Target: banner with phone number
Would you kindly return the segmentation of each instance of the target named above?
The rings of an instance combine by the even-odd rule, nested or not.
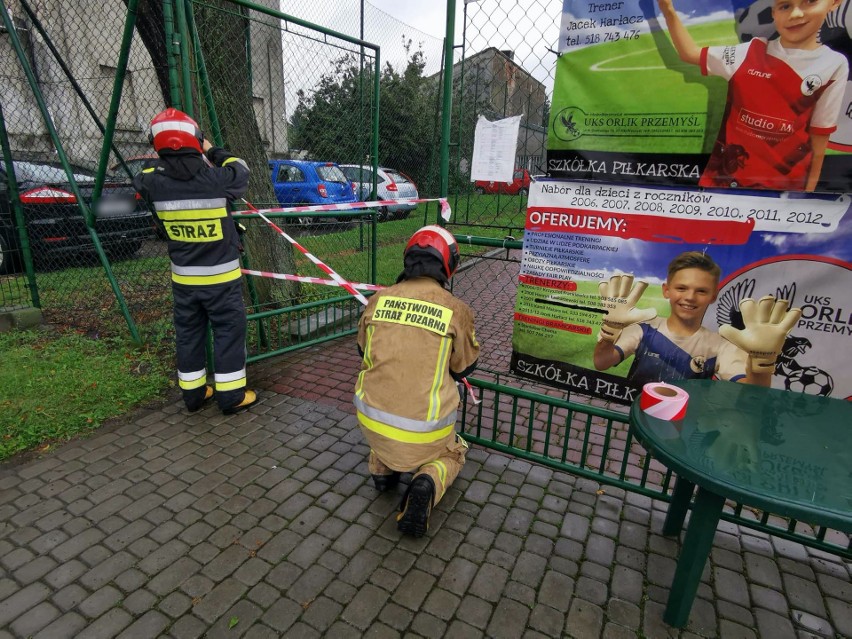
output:
[[[707,309],[702,325],[716,333],[720,324],[734,324],[740,299],[774,295],[802,309],[802,316],[786,341],[771,384],[777,388],[843,398],[852,398],[852,361],[847,357],[852,340],[852,216],[849,196],[764,193],[752,191],[709,192],[682,188],[644,187],[549,179],[532,182],[529,198],[523,252],[515,307],[511,369],[514,374],[564,389],[627,404],[639,395],[628,375],[633,357],[608,370],[596,371],[592,358],[604,312],[597,285],[615,274],[632,274],[649,285],[636,307],[656,309],[658,317],[667,318],[671,309],[661,290],[669,262],[683,251],[705,251],[723,268],[717,300]]]
[[[852,67],[852,0],[840,0],[840,6],[825,17],[817,35],[823,46],[814,51],[778,52],[779,34],[773,18],[773,0],[673,0],[673,6],[697,47],[727,47],[696,64],[684,63],[673,45],[657,0],[622,0],[615,2],[563,1],[557,68],[548,134],[547,173],[552,177],[626,183],[827,192],[846,192],[852,179],[852,83],[842,69]],[[834,126],[820,171],[813,160],[824,155],[810,128],[817,122],[827,130]],[[813,58],[812,67],[791,61],[804,52]],[[808,189],[808,179],[818,179],[815,189]],[[756,41],[759,37],[767,42],[764,50]]]

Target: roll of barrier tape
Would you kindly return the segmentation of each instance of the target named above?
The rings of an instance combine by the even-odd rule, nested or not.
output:
[[[659,419],[673,421],[682,419],[686,413],[689,396],[685,391],[675,386],[662,382],[653,382],[644,384],[640,398],[640,407],[646,414]]]

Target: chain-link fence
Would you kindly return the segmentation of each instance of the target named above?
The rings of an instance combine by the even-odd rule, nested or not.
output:
[[[26,0],[16,0],[3,7],[4,32],[0,41],[0,73],[3,77],[3,127],[4,149],[0,193],[0,234],[3,238],[2,306],[41,305],[47,322],[97,333],[136,331],[127,306],[154,309],[160,300],[150,300],[142,291],[165,289],[168,285],[166,252],[157,244],[151,212],[137,199],[127,177],[112,173],[112,166],[149,150],[141,116],[162,106],[144,71],[125,81],[131,98],[124,109],[111,108],[123,38],[100,38],[101,30],[122,35],[126,10],[122,2],[100,4],[96,10],[68,3],[47,3],[35,7]],[[108,127],[115,132],[113,145],[104,144]],[[149,268],[157,259],[165,271]]]
[[[27,0],[1,0],[0,78],[3,82],[2,109],[3,174],[0,189],[0,307],[42,306],[47,321],[99,334],[124,332],[124,321],[147,342],[172,333],[168,256],[149,210],[135,198],[127,180],[151,154],[146,134],[150,118],[168,104],[186,110],[200,122],[207,136],[245,158],[253,170],[246,208],[270,209],[308,203],[306,191],[277,190],[269,162],[313,162],[375,168],[376,163],[407,174],[426,197],[440,194],[441,43],[367,5],[363,14],[353,0],[335,13],[314,18],[325,30],[308,25],[312,3],[293,0],[283,9],[304,19],[288,18],[269,0],[268,9],[238,0],[105,0],[98,4],[59,0],[30,5]],[[465,416],[466,436],[479,443],[665,500],[671,478],[630,439],[625,420],[617,412],[567,402],[560,390],[539,388],[508,373],[528,181],[543,165],[561,3],[556,1],[484,0],[464,4],[464,24],[453,65],[453,112],[448,183],[454,215],[449,224],[462,244],[463,267],[454,279],[454,292],[477,310],[483,364],[475,384],[486,397]],[[256,359],[355,331],[359,303],[336,287],[288,276],[319,276],[313,261],[256,214],[245,216],[245,267],[265,274],[245,278],[250,314],[250,357]],[[402,246],[419,225],[437,220],[437,207],[421,205],[406,218],[381,223],[370,212],[269,213],[269,218],[351,282],[391,284],[401,266]],[[521,114],[521,133],[516,152],[516,181],[510,185],[477,184],[470,181],[474,126],[479,115],[494,119]],[[727,519],[848,555],[848,537],[760,513],[758,520],[737,504]],[[378,179],[370,184],[371,195],[378,195]]]
[[[9,0],[1,6],[5,26],[0,38],[0,75],[4,83],[2,128],[7,144],[0,169],[0,308],[40,306],[48,323],[98,334],[129,332],[143,341],[158,340],[171,333],[169,266],[165,241],[145,203],[137,198],[129,180],[153,154],[146,135],[151,117],[169,104],[188,112],[200,123],[206,137],[247,160],[253,171],[245,207],[268,208],[318,203],[313,200],[332,196],[316,183],[274,188],[269,160],[337,162],[359,162],[376,155],[377,49],[346,35],[285,18],[270,1],[268,10],[235,2],[109,0],[94,6],[61,0],[34,5],[27,0]],[[336,255],[347,256],[336,267],[345,278],[368,282],[375,278],[375,231],[369,217],[343,212],[335,220],[326,216],[285,216],[276,221],[327,260]],[[272,228],[256,216],[248,216],[243,237],[247,267],[274,273],[320,275]],[[284,280],[246,277],[246,299],[252,313],[297,308],[295,322],[313,314],[302,306],[340,295],[329,288]],[[331,177],[347,202],[353,201],[352,184],[339,171]],[[326,110],[329,95],[337,98],[334,112]]]
[[[347,0],[336,2],[312,2],[308,0],[282,0],[282,11],[328,27],[342,33],[374,43],[381,47],[381,102],[378,143],[378,161],[381,166],[403,172],[414,182],[421,197],[433,197],[439,195],[440,111],[440,79],[444,40],[425,33],[390,16],[366,2]],[[342,149],[342,161],[349,163],[371,163],[369,145],[362,143],[358,146],[362,154],[350,156]],[[299,107],[299,92],[305,80],[294,75],[292,84],[287,84],[288,101]],[[336,134],[348,137],[361,137],[366,131],[346,130]],[[359,63],[359,53],[344,62],[343,68]],[[294,59],[293,64],[302,69],[305,63]]]
[[[300,0],[285,1],[281,9],[299,19],[233,2],[140,2],[129,35],[127,6],[123,0],[110,0],[93,9],[65,0],[30,7],[28,0],[9,0],[9,14],[22,53],[0,41],[0,71],[10,90],[4,98],[12,156],[17,160],[37,160],[62,173],[57,147],[64,149],[83,199],[95,204],[94,231],[106,253],[102,264],[81,208],[70,199],[38,200],[23,183],[24,209],[36,268],[30,288],[19,255],[22,245],[11,222],[2,228],[11,274],[3,278],[1,305],[25,304],[33,289],[49,323],[69,324],[92,332],[122,332],[122,301],[129,321],[138,325],[143,340],[157,339],[171,331],[167,256],[162,235],[156,233],[149,212],[136,200],[131,214],[104,216],[97,201],[98,168],[109,169],[103,193],[127,197],[127,180],[152,154],[146,136],[148,120],[168,103],[191,113],[209,137],[246,159],[253,170],[247,201],[259,209],[316,203],[303,192],[271,180],[267,161],[337,163],[367,170],[374,161],[409,176],[423,198],[439,195],[442,41],[400,22],[367,3],[341,3],[334,8]],[[465,18],[453,59],[453,120],[449,188],[454,213],[449,226],[458,235],[471,237],[462,251],[466,261],[489,268],[469,268],[463,279],[484,278],[474,295],[476,304],[502,309],[499,315],[510,319],[529,175],[540,171],[555,61],[553,23],[561,8],[557,3],[485,2],[464,4]],[[356,214],[283,216],[275,220],[349,280],[392,283],[405,237],[419,224],[437,220],[437,207],[419,206],[408,219],[376,225]],[[522,114],[516,165],[524,173],[515,192],[480,188],[469,180],[474,124],[479,114],[491,119]],[[280,274],[322,275],[263,220],[249,215],[244,240],[247,268]],[[245,295],[252,314],[341,298],[339,288],[249,275]],[[35,236],[36,218],[53,218],[59,209],[75,230]],[[511,348],[493,348],[495,369],[505,373],[507,363],[497,355]],[[504,327],[487,338],[506,343],[512,330]],[[257,322],[257,338],[279,333]],[[320,312],[304,310],[298,313],[300,322]],[[359,194],[378,195],[379,182]],[[379,128],[372,125],[380,94]],[[102,33],[125,34],[125,39],[105,38]],[[479,236],[499,240],[500,244],[483,244]],[[374,263],[373,250],[389,256]],[[104,156],[105,133],[113,134]],[[308,23],[313,20],[326,27],[318,31]],[[382,54],[363,41],[379,43]],[[258,341],[254,353],[266,352]]]
[[[455,41],[461,43],[460,58],[453,64],[453,111],[449,175],[450,199],[454,215],[448,226],[461,239],[463,252],[471,266],[454,279],[454,292],[476,308],[483,356],[482,363],[489,376],[528,388],[525,383],[509,376],[513,318],[528,194],[531,179],[544,172],[547,123],[555,73],[558,21],[563,3],[552,0],[525,2],[518,0],[482,0],[464,4],[462,28]],[[476,122],[480,116],[492,121],[513,116],[522,116],[516,150],[514,179],[512,183],[471,182],[471,165]]]

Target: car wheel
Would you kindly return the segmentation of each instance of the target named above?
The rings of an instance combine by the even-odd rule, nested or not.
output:
[[[296,218],[297,223],[299,227],[303,227],[305,228],[310,227],[313,222],[315,218],[308,216],[301,216]],[[309,206],[311,204],[307,202],[301,202],[291,205],[295,207],[305,206]]]
[[[142,247],[142,240],[134,240],[125,242],[105,248],[105,252],[110,262],[129,259],[133,257]]]
[[[474,190],[476,191],[474,192],[480,195],[485,194],[485,191],[483,187],[476,187]]]
[[[526,196],[528,193],[528,189],[526,188],[520,188],[518,192],[519,195],[522,196]]]
[[[0,275],[15,272],[15,269],[17,258],[16,252],[12,251],[10,244],[4,234],[0,231]]]

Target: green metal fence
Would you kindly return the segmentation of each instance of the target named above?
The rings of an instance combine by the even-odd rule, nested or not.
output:
[[[474,406],[468,400],[462,414],[463,436],[472,443],[577,475],[600,483],[602,494],[611,488],[623,490],[663,501],[671,501],[674,484],[674,475],[633,439],[625,412],[601,406],[583,398],[570,401],[531,387],[523,388],[487,373],[470,380],[480,395],[481,404]],[[847,560],[852,558],[852,541],[847,533],[787,518],[729,501],[721,516],[726,521],[799,543],[840,556]]]
[[[5,34],[0,39],[0,77],[4,80],[2,134],[6,141],[0,192],[0,310],[40,305],[47,323],[99,335],[127,333],[139,341],[158,342],[172,334],[169,268],[165,242],[155,229],[150,212],[137,200],[123,215],[108,207],[132,190],[129,179],[153,153],[146,136],[150,118],[169,104],[187,111],[200,123],[206,137],[242,156],[253,170],[247,200],[259,208],[280,207],[270,182],[269,157],[376,163],[378,138],[379,47],[279,12],[275,1],[258,4],[236,0],[146,2],[109,0],[94,7],[69,0],[36,5],[24,0],[0,0]],[[302,333],[262,328],[276,314],[287,316],[274,322],[283,325],[311,320],[325,304],[336,310],[348,306],[336,291],[269,278],[246,277],[245,296],[254,320],[250,350],[255,357],[284,348],[304,341]],[[348,256],[337,268],[344,277],[370,282],[374,279],[375,221],[343,212],[336,220],[317,216],[284,216],[278,222],[334,265],[334,255]],[[276,273],[318,275],[279,234],[255,216],[245,218],[245,267]],[[324,99],[343,68],[348,82],[340,89],[350,100],[327,121]],[[324,335],[347,330],[346,322],[324,321]]]
[[[453,278],[453,292],[473,307],[477,315],[477,335],[481,345],[480,367],[470,380],[482,403],[465,402],[461,420],[464,438],[473,443],[599,482],[602,491],[623,490],[670,502],[675,477],[631,437],[626,408],[543,386],[516,377],[509,372],[512,343],[512,328],[526,210],[526,193],[506,193],[490,185],[470,182],[474,122],[481,115],[491,120],[522,114],[515,166],[531,175],[543,173],[547,124],[557,56],[554,50],[563,3],[553,0],[482,0],[464,4],[463,30],[455,41],[462,54],[453,67],[453,120],[448,180],[454,216],[447,227],[455,233],[464,258],[462,270]],[[788,519],[729,501],[722,516],[727,521],[842,556],[852,558],[852,541],[847,533]]]

